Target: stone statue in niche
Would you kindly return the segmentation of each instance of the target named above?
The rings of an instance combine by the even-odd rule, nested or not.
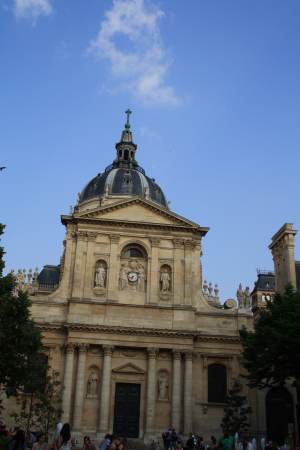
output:
[[[100,263],[96,269],[94,283],[95,281],[95,287],[100,288],[105,288],[106,284],[106,267],[104,262],[100,262]]]
[[[169,268],[165,266],[161,268],[160,283],[160,289],[162,293],[167,293],[171,291],[171,283],[170,270],[168,269]]]
[[[160,372],[158,379],[158,400],[168,400],[169,398],[169,387],[168,374],[165,372]]]
[[[94,371],[92,371],[88,379],[87,388],[87,395],[90,396],[97,396],[98,392],[98,376],[96,372]]]
[[[127,288],[128,284],[128,279],[127,275],[128,271],[128,268],[126,263],[122,263],[121,265],[119,281],[121,291],[122,290],[126,288]]]

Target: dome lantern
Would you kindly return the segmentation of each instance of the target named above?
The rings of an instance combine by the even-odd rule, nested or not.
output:
[[[116,198],[129,197],[141,197],[151,201],[167,209],[168,209],[168,203],[161,188],[156,183],[154,179],[147,176],[143,168],[141,168],[135,158],[137,146],[133,141],[130,122],[129,119],[131,112],[128,108],[126,112],[127,118],[120,140],[116,145],[116,157],[111,165],[106,168],[103,173],[100,173],[87,184],[79,196],[78,201],[78,206],[88,201],[103,199],[110,201]]]

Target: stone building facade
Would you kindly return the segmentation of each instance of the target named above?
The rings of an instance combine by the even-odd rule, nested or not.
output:
[[[242,373],[239,329],[244,325],[251,328],[253,324],[249,289],[239,288],[238,301],[228,299],[222,306],[218,297],[218,288],[202,280],[202,241],[208,231],[207,227],[201,226],[171,211],[161,189],[138,164],[135,156],[137,148],[133,141],[128,119],[120,141],[116,146],[116,157],[112,164],[90,181],[80,194],[76,205],[70,214],[60,217],[66,229],[63,254],[60,266],[45,266],[39,275],[31,276],[32,315],[42,330],[45,349],[51,367],[59,371],[63,385],[63,422],[69,422],[78,437],[88,434],[99,437],[109,432],[146,441],[160,436],[162,431],[171,426],[187,435],[191,432],[200,432],[207,438],[213,434],[219,436],[225,396],[232,381]],[[257,435],[266,433],[264,418],[257,408],[258,395],[244,387],[254,412],[251,417],[251,431]]]

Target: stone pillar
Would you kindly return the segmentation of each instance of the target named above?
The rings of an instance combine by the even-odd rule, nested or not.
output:
[[[192,240],[188,240],[184,242],[185,248],[185,278],[184,282],[185,290],[185,304],[187,305],[191,305],[192,303],[192,254],[193,242]]]
[[[276,291],[283,293],[287,284],[291,283],[295,290],[297,286],[296,279],[295,257],[294,253],[295,243],[294,243],[297,230],[293,230],[293,224],[289,223],[285,223],[280,229],[272,238],[272,242],[269,248],[271,250],[274,262],[275,269]]]
[[[185,363],[184,386],[184,434],[187,435],[192,431],[192,416],[193,412],[192,391],[192,364],[193,364],[192,360],[193,356],[191,351],[185,353]]]
[[[109,271],[108,282],[108,299],[116,301],[118,300],[118,294],[119,272],[120,269],[119,264],[119,245],[120,235],[110,235],[110,239],[111,243],[110,248]]]
[[[83,293],[84,280],[85,272],[85,268],[87,248],[87,232],[83,231],[77,231],[77,240],[75,258],[75,263],[73,277],[73,288],[72,297],[81,298]]]
[[[184,304],[184,293],[182,289],[184,285],[183,280],[183,266],[182,261],[184,261],[184,247],[182,239],[173,239],[174,251],[174,304]]]
[[[82,419],[83,405],[85,389],[85,382],[86,360],[86,356],[88,348],[88,345],[82,342],[79,346],[79,352],[78,361],[77,374],[75,394],[75,399],[73,421],[73,425],[75,430],[80,430],[82,423]]]
[[[86,268],[84,280],[83,298],[90,298],[94,296],[93,288],[94,284],[95,270],[95,263],[94,259],[95,243],[97,236],[97,232],[87,232],[87,238],[88,240],[87,247]]]
[[[64,374],[64,387],[62,405],[62,411],[63,409],[62,418],[62,423],[69,423],[70,421],[71,400],[72,396],[72,382],[73,378],[74,356],[74,343],[68,343],[66,347],[65,369]]]
[[[152,245],[151,254],[151,267],[150,272],[151,276],[150,283],[150,303],[157,303],[158,301],[159,285],[159,280],[158,276],[159,272],[159,265],[158,256],[159,246],[160,240],[157,238],[151,238],[151,247]]]
[[[148,364],[147,383],[147,387],[146,410],[146,434],[152,434],[154,427],[155,412],[156,396],[156,359],[158,350],[154,348],[150,348],[146,351],[148,351]]]
[[[103,345],[103,352],[104,356],[103,360],[102,377],[101,393],[100,414],[100,433],[108,433],[110,406],[111,377],[111,370],[113,346],[107,345]]]
[[[177,350],[173,350],[173,371],[172,394],[172,421],[171,426],[175,428],[175,430],[181,430],[181,416],[180,418],[181,406],[181,353]]]

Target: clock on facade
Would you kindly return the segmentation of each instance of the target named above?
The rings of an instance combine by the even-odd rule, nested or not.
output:
[[[129,281],[132,282],[136,282],[138,278],[138,273],[134,272],[128,272],[127,276]]]

